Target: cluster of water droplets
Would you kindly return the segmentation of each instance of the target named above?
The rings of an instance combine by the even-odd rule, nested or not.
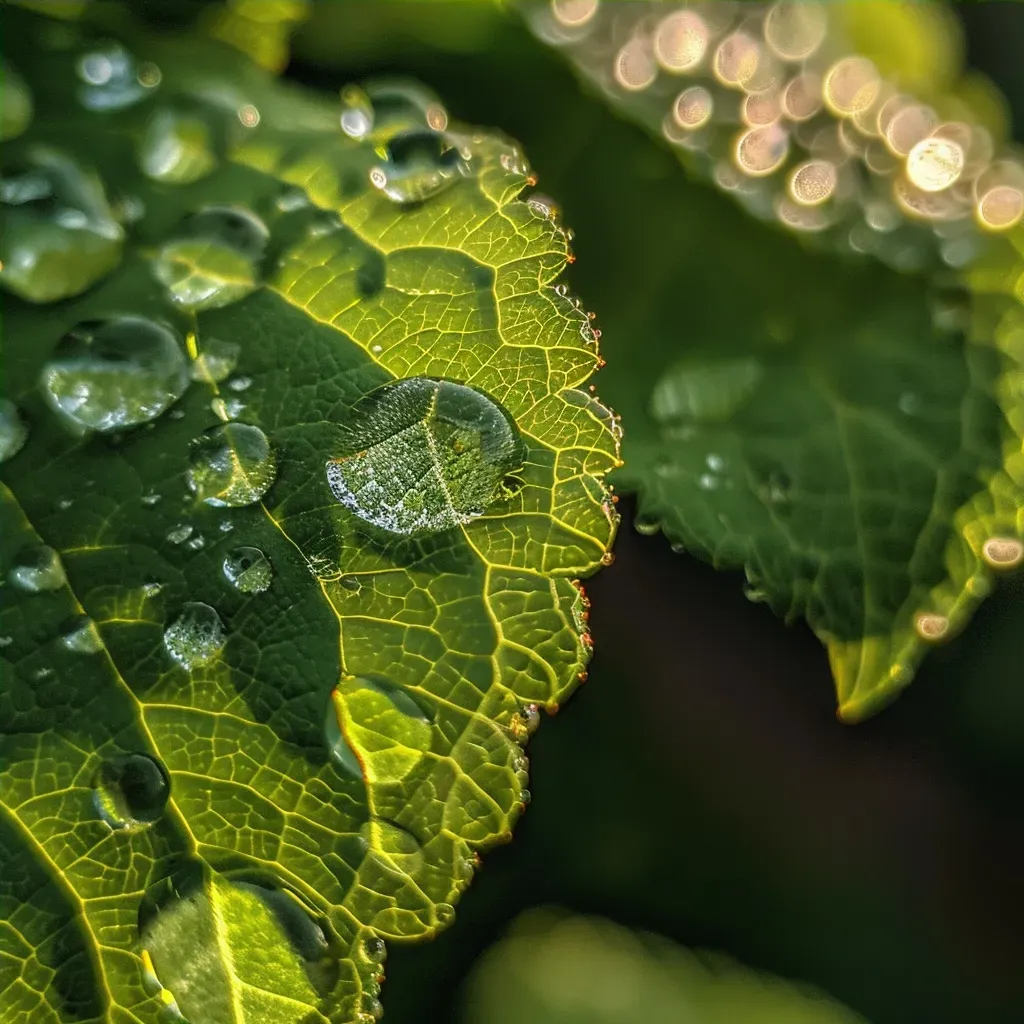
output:
[[[686,161],[736,197],[751,213],[845,250],[871,253],[901,271],[936,265],[963,267],[984,251],[988,237],[1013,228],[1024,217],[1024,161],[1012,151],[998,152],[996,142],[962,99],[942,95],[926,103],[896,88],[867,57],[850,51],[838,13],[812,0],[769,3],[611,3],[598,0],[554,0],[528,6],[532,27],[545,40],[567,51],[579,68],[686,155]]]

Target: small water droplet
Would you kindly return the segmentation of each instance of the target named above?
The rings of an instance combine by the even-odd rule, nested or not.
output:
[[[18,557],[15,565],[8,574],[8,581],[17,588],[30,592],[52,591],[64,586],[66,582],[65,571],[59,555],[53,548],[45,545],[36,545],[23,550]]]
[[[725,467],[725,461],[723,457],[716,453],[707,453],[705,460],[706,467],[713,472],[721,472]]]
[[[226,386],[233,391],[239,392],[247,390],[252,384],[252,378],[247,376],[239,376],[228,381]]]
[[[0,635],[0,649],[10,646],[13,642],[13,637],[9,635]]]
[[[906,415],[915,415],[920,411],[921,403],[921,399],[919,395],[911,391],[903,391],[898,398],[898,406],[900,411]]]
[[[228,533],[234,529],[234,525],[232,521],[228,519],[223,519],[219,524],[218,529],[223,533]]]
[[[181,523],[177,525],[166,534],[166,540],[173,544],[180,544],[187,540],[193,533],[194,527],[188,524]]]
[[[413,130],[396,135],[387,143],[387,158],[370,170],[370,182],[392,200],[401,204],[421,202],[444,191],[469,172],[469,167],[460,149],[442,134],[427,130]]]
[[[76,62],[76,71],[81,83],[76,93],[83,106],[92,111],[116,111],[134,105],[147,96],[160,80],[159,71],[155,76],[151,73],[140,74],[131,55],[119,44],[107,43],[85,53]]]
[[[143,753],[129,753],[105,759],[100,766],[93,781],[94,803],[99,814],[114,829],[136,830],[150,825],[160,817],[166,806],[170,793],[170,781],[162,765],[155,758]]]
[[[205,539],[200,533],[187,541],[185,546],[191,550],[201,550],[205,545]]]
[[[162,585],[156,582],[150,582],[144,583],[141,589],[144,597],[148,599],[157,596],[162,590]]]
[[[162,497],[159,493],[154,491],[155,492],[149,492],[141,496],[140,500],[143,505],[149,507],[153,507],[160,501]]]
[[[38,145],[28,148],[21,162],[0,174],[0,201],[3,205],[4,230],[0,236],[0,284],[22,298],[35,303],[51,302],[78,295],[113,270],[121,261],[124,231],[111,212],[100,180],[69,157],[53,148]]]
[[[158,417],[183,394],[188,384],[187,360],[177,338],[166,325],[138,317],[122,316],[113,319],[82,322],[62,338],[43,370],[41,381],[44,393],[50,405],[77,426],[100,431],[111,431],[144,423]]]
[[[354,139],[362,139],[369,133],[373,126],[374,120],[374,111],[370,100],[365,91],[357,86],[348,86],[341,91],[342,111],[340,117],[340,125],[345,134]]]
[[[275,207],[283,213],[291,213],[311,206],[309,198],[304,189],[296,186],[289,186],[282,190],[275,200]]]
[[[153,264],[154,275],[166,288],[172,302],[188,310],[196,311],[223,307],[241,299],[255,290],[259,282],[258,265],[262,259],[269,234],[263,222],[251,212],[238,207],[207,207],[185,220],[176,237],[162,247]]]
[[[8,399],[0,399],[0,463],[7,461],[19,452],[24,445],[28,437],[28,427],[18,407]]]
[[[704,473],[697,479],[698,487],[703,490],[708,491],[717,489],[720,483],[720,478],[714,474],[708,473]]]
[[[504,494],[505,479],[522,469],[524,450],[519,432],[509,414],[487,394],[462,384],[418,376],[383,385],[359,401],[343,422],[336,451],[327,463],[327,482],[336,498],[362,520],[390,532],[407,535],[429,534],[465,523],[481,515]]]
[[[206,665],[218,656],[225,643],[224,627],[215,609],[202,602],[191,602],[184,605],[178,618],[164,630],[164,646],[173,659],[187,671]]]
[[[226,555],[223,562],[223,573],[238,591],[245,593],[261,593],[267,590],[272,582],[273,571],[269,560],[261,550],[254,547],[245,546],[234,549]]]
[[[655,535],[660,531],[661,525],[659,520],[655,518],[646,518],[642,516],[638,516],[634,521],[634,527],[637,532],[645,536],[651,536]]]
[[[195,182],[211,173],[217,166],[217,152],[220,133],[204,111],[199,108],[174,107],[157,110],[148,120],[138,145],[138,158],[141,171],[153,180],[176,184],[187,184]]]
[[[72,507],[74,503],[72,499],[67,498],[63,498],[56,501],[56,506],[59,511],[66,511]]]
[[[383,964],[386,959],[386,946],[384,941],[380,938],[376,936],[371,936],[364,939],[362,945],[362,952],[366,959],[375,964]]]
[[[987,539],[982,546],[982,554],[985,561],[990,567],[997,569],[1012,569],[1024,563],[1024,542],[1015,537],[1005,536],[995,536]]]
[[[93,654],[102,651],[104,647],[103,641],[93,620],[87,616],[83,616],[74,621],[62,637],[62,643],[69,650],[82,654]]]
[[[189,486],[201,501],[214,506],[244,506],[256,502],[268,491],[276,476],[276,456],[264,432],[257,427],[245,423],[229,422],[210,429],[192,442],[188,475]]]

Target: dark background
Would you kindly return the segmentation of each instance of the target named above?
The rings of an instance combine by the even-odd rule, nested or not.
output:
[[[391,948],[384,998],[390,1024],[457,1020],[460,984],[476,958],[527,907],[552,902],[663,933],[687,945],[723,950],[751,965],[818,984],[877,1024],[1021,1021],[1024,1009],[1024,580],[1003,579],[965,635],[932,653],[907,693],[879,716],[854,728],[837,723],[825,650],[803,625],[786,628],[765,608],[744,599],[740,577],[671,553],[663,538],[636,535],[628,500],[614,562],[589,584],[596,651],[587,685],[530,743],[533,801],[509,847],[490,852],[451,929],[430,944]],[[603,182],[601,162],[582,158],[585,139],[623,139],[658,177],[683,174],[657,145],[582,91],[558,56],[542,49],[517,22],[481,28],[466,14],[467,38],[451,49],[442,44],[446,14],[433,6],[364,4],[344,4],[340,35],[325,41],[320,21],[300,35],[289,76],[323,89],[379,72],[413,75],[435,88],[457,119],[502,129],[521,142],[545,190],[561,202],[579,259],[567,278],[588,309],[606,308],[605,276],[631,254],[615,250],[609,196],[632,202],[645,179]],[[961,6],[970,63],[991,75],[1011,99],[1019,139],[1024,111],[1024,6],[994,3]],[[605,338],[611,358],[623,358],[628,345]]]

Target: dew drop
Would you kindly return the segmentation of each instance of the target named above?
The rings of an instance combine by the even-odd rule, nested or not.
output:
[[[505,479],[521,470],[525,449],[513,419],[494,399],[475,388],[449,381],[416,377],[385,384],[360,400],[342,423],[336,450],[326,464],[327,480],[335,498],[362,520],[387,531],[405,535],[430,534],[468,522],[481,515],[505,493]]]
[[[788,183],[789,194],[795,202],[803,206],[816,206],[827,201],[835,191],[838,177],[835,165],[827,160],[809,160],[798,165],[791,173]]]
[[[150,179],[173,184],[187,184],[197,181],[211,173],[217,166],[215,131],[207,117],[197,109],[177,108],[165,108],[155,112],[148,121],[138,144],[137,154],[140,168]]]
[[[162,247],[153,264],[154,275],[166,288],[171,301],[187,310],[198,311],[226,306],[250,294],[259,284],[258,265],[263,256],[269,234],[265,224],[254,214],[238,207],[216,206],[204,209],[184,221],[176,237]]]
[[[165,629],[163,639],[166,650],[175,661],[187,671],[206,665],[218,656],[225,643],[224,627],[215,609],[202,602],[191,602],[184,605],[178,618]]]
[[[76,63],[76,71],[81,83],[76,93],[83,106],[92,111],[117,111],[133,105],[145,98],[160,81],[159,71],[154,75],[150,69],[144,74],[140,74],[131,55],[121,46],[115,43],[109,43],[83,54]]]
[[[950,139],[933,136],[922,140],[914,145],[907,156],[906,172],[911,183],[927,192],[936,192],[947,188],[958,180],[964,168],[965,156],[963,148],[956,142]]]
[[[33,593],[56,590],[66,583],[65,571],[59,555],[53,548],[45,545],[37,545],[24,549],[20,554],[8,575],[9,582],[19,589]]]
[[[706,491],[716,490],[720,483],[720,478],[710,473],[703,473],[698,479],[697,484],[700,489]]]
[[[823,84],[823,94],[826,102],[833,112],[841,116],[850,116],[871,106],[875,101],[881,89],[881,80],[877,69],[870,59],[860,56],[850,56],[837,61],[829,70],[825,76]]]
[[[167,541],[175,545],[183,543],[191,536],[194,531],[194,527],[187,524],[178,524],[169,531],[166,535]]]
[[[682,10],[673,13],[662,19],[654,33],[653,42],[654,54],[659,64],[668,72],[676,74],[694,71],[702,62],[706,53],[710,36],[710,31],[704,19],[694,11]]]
[[[914,629],[922,639],[929,641],[936,641],[945,637],[949,631],[950,625],[948,618],[940,614],[919,612],[914,616]]]
[[[46,146],[31,146],[20,165],[0,175],[0,201],[3,205],[3,231],[0,235],[0,284],[20,297],[34,303],[50,302],[78,295],[113,270],[121,261],[124,231],[112,214],[100,180],[66,155]]]
[[[652,53],[650,43],[645,37],[638,35],[627,41],[616,54],[613,65],[613,75],[616,82],[624,89],[630,92],[642,91],[652,84],[657,76],[658,68]]]
[[[0,141],[7,141],[23,133],[31,121],[33,112],[33,103],[31,93],[22,77],[7,62],[0,59],[0,130]]]
[[[808,120],[816,114],[822,106],[820,78],[812,72],[805,72],[792,79],[784,88],[781,95],[782,110],[790,120],[800,123]]]
[[[390,199],[401,204],[421,202],[444,191],[469,172],[468,164],[459,149],[443,134],[428,130],[417,129],[403,132],[392,138],[386,146],[387,158],[369,171],[370,182]]]
[[[1015,568],[1024,562],[1024,543],[1016,537],[996,536],[986,540],[982,547],[982,555],[988,565],[996,569],[1010,569]]]
[[[216,339],[211,339],[202,343],[202,348],[190,366],[190,374],[193,380],[208,383],[218,383],[228,377],[236,367],[240,352],[240,344]]]
[[[185,546],[190,550],[201,550],[205,545],[205,539],[200,533],[187,541]]]
[[[804,0],[795,2],[780,2],[773,4],[765,16],[764,32],[767,43],[777,56],[788,61],[804,60],[812,55],[824,40],[827,29],[827,19],[825,11],[821,4]]]
[[[679,93],[672,107],[672,116],[675,123],[680,127],[689,131],[693,131],[702,127],[710,120],[713,110],[713,99],[709,91],[702,86],[692,86]]]
[[[136,830],[150,825],[160,817],[166,806],[170,793],[170,781],[164,768],[155,758],[143,753],[130,753],[105,759],[100,766],[93,781],[94,802],[98,813],[114,829]]]
[[[248,376],[239,376],[228,381],[226,385],[228,389],[238,392],[246,391],[253,383],[252,378]]]
[[[729,87],[740,88],[754,77],[761,59],[761,48],[752,37],[740,31],[727,36],[719,45],[713,59],[713,71],[718,81]]]
[[[235,422],[228,422],[212,428],[192,442],[188,475],[189,486],[201,501],[214,506],[245,506],[260,500],[274,482],[277,466],[275,453],[263,431],[252,425]]]
[[[25,444],[28,437],[28,426],[16,405],[8,399],[0,399],[0,463],[7,461],[19,452]]]
[[[362,944],[362,952],[366,959],[375,964],[382,964],[386,958],[386,946],[384,941],[375,935],[365,938]]]
[[[401,133],[412,130],[427,129],[437,132],[444,131],[448,124],[448,114],[435,94],[413,80],[394,78],[371,79],[363,83],[363,88],[372,108],[371,138],[380,143],[386,143]]]
[[[789,153],[789,136],[787,131],[778,124],[770,125],[750,129],[739,136],[735,144],[735,160],[739,167],[745,174],[755,177],[769,175],[781,166]]]
[[[595,15],[599,6],[599,0],[551,0],[551,6],[552,14],[559,24],[568,28],[578,28],[587,24]]]
[[[361,139],[368,135],[374,124],[374,110],[369,97],[364,90],[356,86],[348,86],[341,91],[342,111],[340,117],[340,125],[343,132],[350,137],[356,139]]]
[[[74,621],[62,636],[62,643],[67,649],[80,654],[93,654],[102,651],[104,647],[103,641],[93,620],[87,616],[83,616]]]
[[[103,431],[122,429],[153,420],[182,396],[188,384],[188,364],[179,341],[166,325],[140,317],[122,316],[113,319],[82,322],[62,338],[43,370],[41,381],[44,394],[51,406],[79,427]]]
[[[259,548],[244,546],[233,550],[225,556],[222,567],[226,578],[239,592],[255,594],[265,592],[272,582],[273,572],[269,559]]]

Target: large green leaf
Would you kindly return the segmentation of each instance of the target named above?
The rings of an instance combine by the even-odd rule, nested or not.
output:
[[[0,752],[0,995],[5,1021],[150,1021],[176,1009],[195,1024],[205,1021],[347,1021],[375,1016],[384,940],[427,937],[448,923],[480,850],[506,839],[528,798],[524,743],[541,706],[553,712],[577,684],[589,655],[585,599],[576,581],[604,559],[617,521],[601,477],[617,463],[617,430],[609,413],[582,386],[599,358],[587,318],[554,282],[568,255],[566,236],[544,209],[516,198],[530,178],[511,143],[473,130],[424,133],[441,109],[406,85],[362,141],[338,130],[339,107],[280,87],[224,45],[129,38],[130,56],[83,28],[4,9],[5,57],[28,83],[36,113],[28,129],[4,148],[4,391],[0,517],[3,748]],[[387,133],[421,123],[406,164]],[[345,505],[328,481],[328,460],[352,486]],[[374,390],[409,376],[457,383],[411,383],[412,391]]]

